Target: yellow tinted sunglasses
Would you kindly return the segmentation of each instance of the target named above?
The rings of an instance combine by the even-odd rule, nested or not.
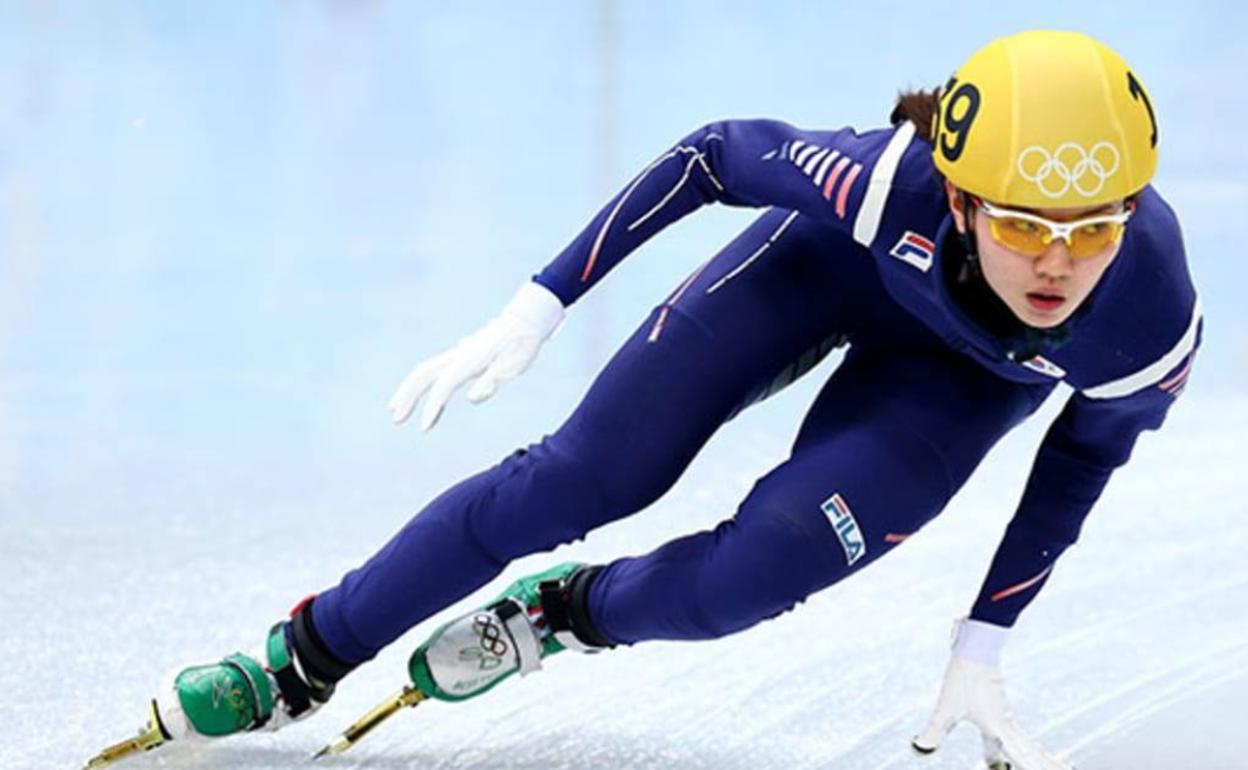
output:
[[[1055,239],[1065,240],[1069,254],[1075,258],[1086,258],[1098,255],[1120,242],[1127,223],[1134,211],[1134,203],[1129,200],[1124,210],[1113,214],[1100,215],[1064,222],[1051,220],[1032,213],[998,207],[985,201],[972,197],[972,201],[989,219],[989,229],[995,241],[1010,250],[1029,257],[1038,258],[1046,252]]]

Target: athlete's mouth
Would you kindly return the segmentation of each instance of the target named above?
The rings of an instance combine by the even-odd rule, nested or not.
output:
[[[1033,292],[1028,292],[1026,296],[1029,303],[1034,309],[1044,312],[1051,312],[1062,306],[1067,299],[1062,295],[1057,293],[1038,291]]]

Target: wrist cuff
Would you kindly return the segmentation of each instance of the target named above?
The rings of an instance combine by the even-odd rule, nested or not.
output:
[[[518,319],[538,332],[543,340],[548,338],[562,322],[565,312],[563,304],[555,294],[538,282],[530,280],[523,284],[503,310],[502,314]]]
[[[955,637],[953,645],[953,655],[986,665],[993,666],[998,665],[1002,649],[1008,637],[1009,628],[966,618],[958,621],[955,626]]]

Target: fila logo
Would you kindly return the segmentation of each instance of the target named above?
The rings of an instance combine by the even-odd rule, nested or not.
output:
[[[851,510],[839,493],[835,493],[821,504],[821,508],[828,517],[834,528],[846,555],[847,561],[850,566],[856,563],[866,552],[865,540]]]
[[[1053,378],[1060,379],[1064,378],[1067,373],[1066,371],[1052,362],[1039,355],[1036,356],[1021,363],[1027,368]]]
[[[890,251],[890,255],[901,260],[925,273],[929,271],[932,265],[933,255],[935,245],[930,239],[911,231],[906,231]]]

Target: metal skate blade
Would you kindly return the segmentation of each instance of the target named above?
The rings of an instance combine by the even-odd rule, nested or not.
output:
[[[316,752],[311,758],[315,760],[326,755],[343,753],[384,721],[405,707],[414,707],[429,697],[413,685],[407,685],[404,689],[375,708],[345,730],[337,740]]]
[[[153,749],[169,741],[171,737],[165,729],[159,718],[156,701],[152,699],[149,705],[149,716],[146,724],[136,736],[108,747],[92,758],[84,766],[84,770],[94,770],[108,766],[133,755]]]
[[[340,754],[352,745],[344,739],[341,738],[332,744],[326,745],[312,755],[311,759],[315,760],[327,755],[336,754]]]

